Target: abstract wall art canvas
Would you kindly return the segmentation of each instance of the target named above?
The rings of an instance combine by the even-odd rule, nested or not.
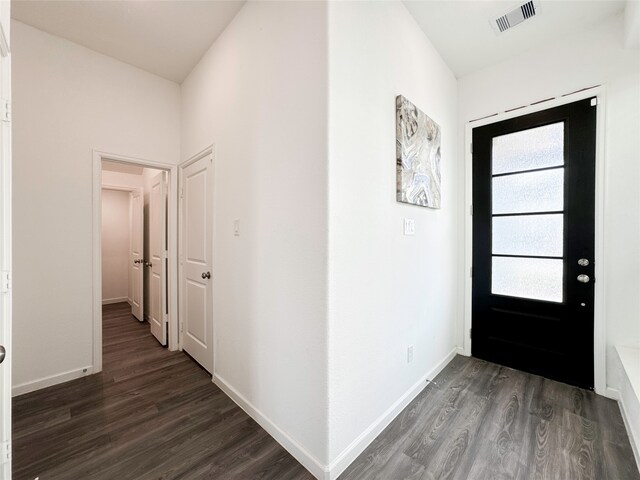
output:
[[[440,208],[441,200],[441,178],[440,169],[441,147],[441,127],[403,96],[399,95],[396,99],[396,141],[397,201],[405,203],[433,208]]]

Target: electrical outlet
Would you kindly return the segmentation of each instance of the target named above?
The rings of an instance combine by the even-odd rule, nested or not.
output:
[[[409,236],[411,236],[415,234],[415,220],[411,218],[405,218],[404,221],[404,235]]]
[[[412,363],[413,361],[413,353],[414,347],[413,345],[409,345],[407,349],[407,363]]]

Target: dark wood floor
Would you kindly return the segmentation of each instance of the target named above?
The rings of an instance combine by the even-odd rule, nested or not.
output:
[[[125,303],[104,308],[104,372],[14,398],[14,480],[83,479],[283,479],[307,480],[313,477],[290,455],[210,381],[210,376],[186,355],[161,348],[149,333],[149,327],[132,318]],[[436,379],[437,385],[429,385],[341,476],[340,480],[372,479],[395,480],[535,480],[640,480],[617,404],[593,393],[475,359],[456,357]]]
[[[640,480],[639,475],[617,403],[584,390],[479,360],[457,356],[435,380],[437,385],[430,384],[358,458],[339,480],[373,479],[414,480],[456,479],[461,480],[582,480]]]
[[[149,333],[149,325],[134,320],[126,303],[103,307],[104,372],[14,398],[13,407],[14,420],[13,441],[13,480],[84,479],[124,480],[129,479],[313,479],[311,475],[271,437],[210,381],[211,377],[186,355],[163,349]]]

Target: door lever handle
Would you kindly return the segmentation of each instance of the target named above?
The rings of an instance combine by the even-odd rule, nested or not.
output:
[[[211,277],[211,276],[210,272],[204,272],[206,273],[202,273],[201,277],[204,279],[210,279]]]
[[[0,364],[3,363],[4,360],[6,356],[6,351],[5,347],[0,345]]]

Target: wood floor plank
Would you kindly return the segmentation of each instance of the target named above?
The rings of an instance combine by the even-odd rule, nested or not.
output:
[[[150,334],[148,324],[135,321],[127,304],[115,304],[103,308],[104,372],[14,398],[14,480],[84,479],[153,480],[231,479],[305,480],[314,478],[304,468],[214,384],[207,373],[184,354],[163,349]],[[341,476],[340,480],[640,480],[625,427],[617,403],[590,392],[479,360],[458,356],[415,398]]]
[[[116,304],[103,307],[103,372],[17,397],[13,401],[14,426],[13,439],[13,480],[85,479],[110,480],[225,478],[308,480],[314,478],[301,465],[212,382],[210,375],[185,354],[162,348],[149,332],[149,325],[132,318],[128,304]]]
[[[436,384],[425,389],[340,476],[340,480],[386,479],[391,480],[546,480],[640,480],[638,471],[617,403],[591,392],[472,358],[456,357],[435,380]]]

